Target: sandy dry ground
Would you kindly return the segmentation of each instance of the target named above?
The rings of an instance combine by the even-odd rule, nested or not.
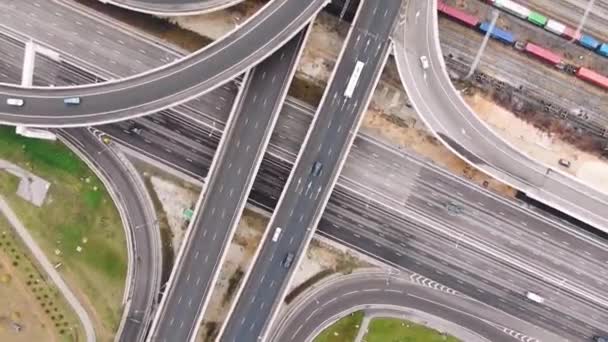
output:
[[[608,193],[608,163],[589,153],[582,152],[571,145],[554,138],[517,117],[512,113],[498,106],[481,96],[477,94],[466,98],[467,101],[483,120],[489,124],[502,137],[538,160],[546,164],[578,177],[582,181],[596,188]],[[557,164],[561,158],[568,160],[572,164],[568,169]]]
[[[56,334],[52,326],[53,324],[36,302],[33,294],[26,290],[26,286],[20,278],[15,276],[15,272],[14,268],[4,253],[0,250],[0,341],[22,342],[37,341],[56,341]],[[21,331],[17,332],[13,323],[15,323],[22,327]]]

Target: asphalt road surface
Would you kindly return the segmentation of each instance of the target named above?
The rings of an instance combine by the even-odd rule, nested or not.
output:
[[[517,254],[517,244],[523,240],[530,245],[530,262],[552,273],[555,268],[564,276],[564,285],[581,274],[589,274],[589,285],[605,287],[607,273],[601,266],[606,260],[606,241],[544,213],[498,198],[490,193],[426,163],[405,150],[397,150],[394,146],[376,145],[364,134],[359,134],[319,228],[319,233],[336,239],[373,256],[447,284],[477,299],[574,340],[582,340],[602,331],[606,320],[605,307],[573,293],[540,277],[531,275],[527,270],[490,255],[474,268],[470,265],[487,253],[458,242],[458,237],[468,230],[478,230],[480,226],[514,234],[512,240],[484,232],[484,239],[491,242],[503,242],[506,252]],[[128,128],[132,121],[102,127],[126,145],[194,177],[201,178],[205,175],[229,110],[236,89],[231,83],[176,109],[187,116],[168,111],[136,121],[145,126],[142,135],[129,134]],[[314,110],[288,99],[269,147],[269,157],[263,163],[249,202],[269,209],[274,206]],[[131,74],[163,63],[162,59],[177,55],[163,46],[114,29],[119,26],[105,18],[86,30],[104,30],[108,50],[94,49],[82,57],[92,62],[84,65],[91,70],[93,64],[116,73]],[[437,174],[428,179],[427,186],[435,185],[444,195],[432,198],[432,188],[422,191],[435,205],[417,208],[430,217],[448,215],[445,210],[445,200],[460,202],[468,217],[483,212],[476,225],[469,226],[466,220],[438,224],[456,229],[451,237],[440,230],[430,235],[418,231],[436,231],[432,226],[409,219],[403,209],[377,212],[374,208],[385,207],[387,199],[400,204],[411,193],[409,183],[426,181],[417,177],[416,169],[407,165],[421,165]],[[83,36],[64,40],[60,35],[63,21],[58,22],[51,7],[39,9],[36,15],[43,20],[37,30],[23,24],[28,22],[16,12],[9,26],[22,29],[42,40],[47,39],[62,50],[75,52],[80,45],[87,46]],[[36,70],[39,83],[43,75],[50,82],[94,81],[94,77],[68,63],[57,63],[41,61]],[[388,191],[375,202],[349,190],[356,184],[365,184],[375,179],[386,180],[392,169],[404,170],[394,176]],[[3,40],[0,65],[10,63],[0,74],[19,79],[20,48]],[[539,307],[524,300],[521,293],[531,288],[551,296],[549,307]],[[434,249],[413,249],[407,244],[409,236],[419,235],[421,245],[437,240]],[[354,151],[367,145],[374,159],[373,167],[361,160]],[[361,227],[366,218],[361,212],[374,209],[366,216],[374,218],[375,226]],[[545,243],[549,243],[557,249],[545,253]],[[78,13],[73,12],[71,23],[79,22]],[[120,41],[139,48],[133,49],[123,47]],[[128,64],[128,60],[141,60],[143,64]],[[505,281],[495,283],[498,274]],[[113,53],[113,49],[119,49],[120,55]]]
[[[131,10],[139,12],[160,15],[181,16],[202,14],[215,11],[238,4],[244,0],[98,0],[103,3],[108,3]]]
[[[517,318],[494,309],[482,303],[463,296],[440,284],[431,282],[418,283],[414,280],[418,276],[405,273],[392,273],[374,270],[366,270],[343,276],[338,276],[322,281],[296,298],[286,309],[273,330],[269,340],[279,342],[284,341],[299,342],[310,341],[327,326],[357,310],[372,311],[390,310],[398,316],[413,316],[428,322],[428,326],[435,328],[437,323],[447,328],[440,330],[468,342],[479,339],[495,342],[512,342],[516,337],[521,341],[557,341],[559,337],[529,324]]]
[[[129,292],[117,341],[127,341],[131,342],[142,341],[146,335],[150,320],[153,306],[156,301],[161,282],[162,260],[160,253],[161,247],[161,240],[152,203],[145,193],[143,186],[125,166],[123,161],[94,135],[84,128],[61,130],[57,133],[79,150],[111,186],[111,190],[119,201],[118,205],[123,208],[128,222],[124,222],[128,241],[132,243],[129,247],[132,252],[132,264],[127,280],[131,282],[127,286]]]
[[[390,45],[388,38],[393,28],[401,4],[399,0],[378,2],[374,1],[363,1],[348,36],[323,98],[302,145],[300,153],[267,228],[266,238],[262,243],[257,259],[246,277],[237,302],[221,334],[222,341],[255,341],[263,338],[276,313],[296,265],[306,249],[332,191],[375,87],[385,64]],[[343,95],[358,61],[365,63],[351,98]],[[272,237],[279,226],[282,230],[276,242]],[[285,263],[291,254],[293,267]],[[323,168],[315,172],[315,163]]]
[[[512,186],[525,192],[528,196],[560,210],[603,231],[608,232],[608,195],[578,181],[572,177],[541,164],[496,135],[466,104],[452,85],[445,70],[438,39],[436,4],[425,1],[409,2],[404,26],[397,30],[395,48],[396,60],[404,86],[410,95],[410,100],[427,125],[445,145],[472,165]],[[429,69],[425,70],[420,63],[420,56],[427,56],[429,60]]]
[[[199,317],[203,313],[210,298],[227,250],[231,241],[261,162],[297,65],[307,35],[305,30],[272,55],[253,70],[243,85],[244,90],[232,115],[232,123],[225,134],[223,145],[218,151],[217,161],[210,172],[208,184],[195,210],[193,224],[188,228],[192,231],[186,235],[185,245],[176,262],[166,297],[163,300],[152,337],[153,341],[188,341],[195,337],[200,324]]]
[[[26,124],[30,126],[85,126],[97,123],[113,122],[158,111],[186,101],[211,90],[226,82],[250,68],[278,49],[305,26],[323,7],[328,0],[301,1],[297,0],[274,0],[236,30],[215,43],[165,67],[130,78],[101,84],[74,88],[52,87],[38,88],[27,88],[6,84],[0,84],[0,122],[7,124]],[[12,12],[28,12],[27,8],[19,2],[2,2],[0,6],[0,13],[3,22],[10,17]],[[81,104],[76,106],[66,106],[62,100],[69,97],[80,97]],[[7,98],[16,98],[23,99],[25,103],[22,107],[7,105]],[[32,0],[33,7],[42,5]],[[80,35],[79,31],[75,31],[71,34]]]

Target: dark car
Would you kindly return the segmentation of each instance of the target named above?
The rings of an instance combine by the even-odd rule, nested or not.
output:
[[[294,254],[292,253],[288,253],[285,257],[282,263],[283,267],[286,268],[290,268],[290,267],[292,263],[294,258]]]
[[[322,171],[323,165],[321,162],[317,161],[315,161],[311,170],[311,174],[316,177],[320,175]]]
[[[593,339],[593,341],[598,342],[608,342],[608,336],[594,336]]]

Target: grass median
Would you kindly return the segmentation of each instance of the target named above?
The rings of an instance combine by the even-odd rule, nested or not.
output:
[[[370,321],[367,334],[362,340],[366,342],[460,342],[454,337],[447,335],[441,333],[428,327],[399,319],[389,318],[375,318]]]
[[[320,333],[314,340],[314,342],[352,342],[356,337],[360,327],[364,314],[360,310],[344,317]]]
[[[24,138],[14,134],[14,129],[9,127],[0,127],[0,158],[12,162],[52,183],[43,206],[39,208],[23,200],[16,195],[18,179],[5,172],[0,172],[0,193],[6,197],[10,204],[52,262],[61,264],[60,271],[68,283],[79,296],[85,306],[92,310],[92,317],[95,321],[99,341],[111,341],[119,323],[122,311],[121,307],[127,266],[127,256],[125,236],[119,215],[109,195],[101,182],[78,157],[61,144]]]

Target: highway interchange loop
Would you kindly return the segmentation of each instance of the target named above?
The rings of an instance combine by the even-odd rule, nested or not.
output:
[[[79,125],[83,123],[81,123],[75,124],[63,122],[62,122],[58,124],[52,124],[49,126],[64,126]],[[56,92],[60,93],[63,91],[69,91],[66,89],[57,88],[55,89],[45,89],[42,91],[46,91],[48,90],[52,92]],[[23,108],[27,108],[30,103],[30,99],[26,99],[26,106]],[[138,115],[140,114],[128,113],[130,114],[125,114],[124,118],[125,117],[129,117],[132,115]],[[66,109],[63,105],[62,101],[57,101],[60,102],[61,108],[62,111]],[[121,120],[121,118],[116,118],[116,120],[112,119],[108,120],[108,122],[111,121]],[[55,123],[62,121],[66,121],[62,119],[63,120],[55,120],[54,119]],[[83,106],[86,102],[87,104],[86,99],[83,98]],[[85,89],[88,87],[80,87],[76,89]],[[121,80],[120,82],[116,82],[115,84],[118,84],[122,82]],[[88,120],[88,118],[86,118],[82,120]],[[22,90],[17,88],[15,88],[20,91]],[[55,98],[53,98],[53,100],[58,100]],[[274,1],[278,3],[278,0]],[[70,94],[71,97],[74,94]],[[4,103],[0,104],[4,106]],[[139,77],[140,76],[136,76],[135,78]],[[440,59],[440,55],[439,53],[439,57]],[[171,102],[172,104],[175,102]],[[9,109],[13,109],[15,108],[11,108]],[[47,125],[43,125],[41,126],[45,126]],[[243,68],[246,69],[246,67]],[[45,119],[47,118],[42,118]],[[446,142],[445,140],[444,143]]]

